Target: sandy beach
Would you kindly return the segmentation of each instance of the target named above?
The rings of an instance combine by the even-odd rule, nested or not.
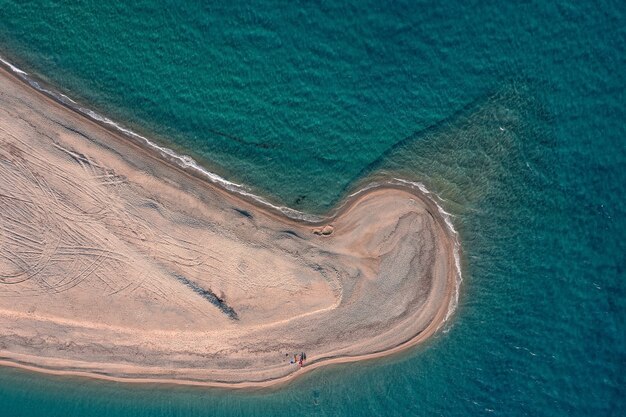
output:
[[[225,190],[164,161],[153,153],[68,109],[0,70],[0,364],[58,374],[87,376],[133,382],[162,382],[230,387],[267,386],[280,383],[323,365],[379,357],[405,349],[428,338],[440,327],[454,298],[456,282],[454,238],[433,202],[419,191],[395,186],[375,187],[350,199],[326,221],[316,224],[295,220]],[[289,362],[299,352],[307,352],[303,368]]]

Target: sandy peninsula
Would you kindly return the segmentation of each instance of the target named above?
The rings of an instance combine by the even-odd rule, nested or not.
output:
[[[447,314],[455,289],[454,239],[433,203],[419,192],[390,186],[376,187],[354,196],[324,222],[314,224],[295,220],[226,191],[171,164],[149,151],[59,104],[0,69],[0,363],[44,372],[132,381],[180,383],[232,387],[266,386],[281,382],[325,364],[360,360],[393,353],[426,339],[438,329]],[[303,368],[289,362],[294,354],[307,352]]]

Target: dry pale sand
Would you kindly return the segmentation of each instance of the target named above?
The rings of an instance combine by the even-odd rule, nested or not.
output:
[[[320,365],[381,356],[410,346],[433,334],[443,321],[455,290],[454,241],[434,205],[421,194],[393,187],[376,188],[354,198],[326,223],[333,225],[331,235],[319,234],[326,224],[314,225],[295,221],[253,204],[170,165],[140,147],[60,105],[1,71],[0,79],[0,363],[54,373],[83,375],[130,381],[154,381],[238,387],[263,386],[284,381]],[[304,350],[308,359],[302,369],[288,363],[291,356]]]

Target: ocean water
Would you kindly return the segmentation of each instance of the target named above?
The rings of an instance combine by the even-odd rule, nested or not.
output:
[[[425,344],[386,359],[319,369],[280,389],[246,392],[151,385],[131,385],[44,375],[0,368],[0,416],[125,416],[336,415],[551,416],[624,415],[626,411],[626,242],[626,127],[626,8],[623,2],[526,2],[517,5],[483,1],[417,2],[264,2],[256,7],[237,2],[207,5],[202,2],[135,2],[129,7],[88,0],[74,6],[52,1],[26,2],[0,0],[0,55],[81,103],[156,141],[195,158],[212,171],[276,203],[312,213],[326,213],[346,195],[371,180],[397,178],[421,182],[440,199],[461,237],[463,280],[458,308],[443,330]]]

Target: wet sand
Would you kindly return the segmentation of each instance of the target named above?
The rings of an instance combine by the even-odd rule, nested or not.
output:
[[[431,336],[443,322],[454,298],[456,282],[454,239],[432,201],[418,191],[391,185],[373,188],[350,199],[326,221],[316,224],[295,220],[229,192],[172,165],[145,149],[64,107],[0,70],[0,364],[58,374],[78,375],[135,382],[162,382],[232,387],[266,386],[283,382],[323,365],[378,357],[402,350]],[[289,363],[294,354],[306,351],[307,359],[303,368]]]

